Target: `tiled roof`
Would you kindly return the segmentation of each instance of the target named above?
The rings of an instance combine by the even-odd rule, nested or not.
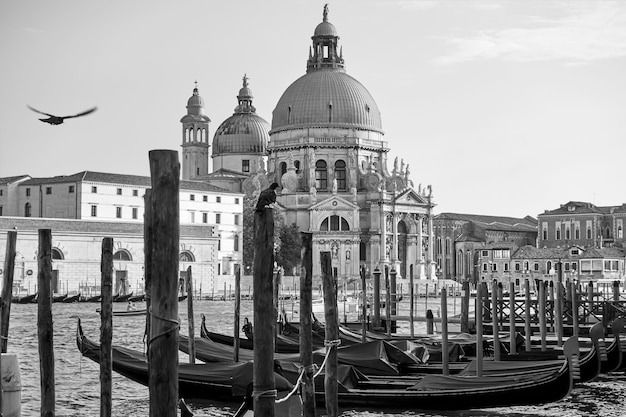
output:
[[[531,245],[526,245],[519,248],[511,257],[513,259],[552,259],[565,258],[568,252],[566,248],[537,248]]]
[[[12,217],[0,217],[0,231],[17,229],[19,234],[20,231],[28,231],[32,232],[41,229],[51,229],[53,236],[55,232],[64,233],[98,235],[103,237],[113,234],[117,235],[122,234],[143,235],[144,226],[142,222],[138,223],[92,221],[69,219],[63,219]],[[180,225],[180,237],[210,237],[214,234],[214,230],[213,226],[207,225]]]
[[[493,230],[519,230],[536,231],[537,225],[537,221],[533,218],[529,216],[522,218],[517,218],[500,216],[480,215],[453,213],[441,213],[435,216],[435,220],[452,220],[469,221],[481,224],[482,228]]]
[[[151,178],[147,176],[130,175],[89,171],[84,171],[67,176],[64,175],[52,177],[32,178],[21,183],[21,185],[34,185],[73,182],[83,181],[87,182],[106,183],[120,185],[138,186],[147,188],[151,188]],[[185,180],[181,180],[179,185],[181,190],[201,191],[223,193],[231,193],[231,191],[212,185],[202,181]]]
[[[25,178],[29,178],[29,176],[27,175],[21,175],[17,176],[0,178],[0,184],[3,185],[7,185],[15,182],[18,180]]]

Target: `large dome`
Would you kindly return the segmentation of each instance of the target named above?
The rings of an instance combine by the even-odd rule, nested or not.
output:
[[[306,74],[290,85],[280,98],[273,112],[272,125],[272,132],[293,128],[310,127],[342,126],[383,132],[380,113],[377,105],[369,92],[359,81],[345,73],[344,69],[320,69]]]
[[[212,155],[215,156],[226,154],[261,154],[265,153],[268,140],[269,123],[259,116],[251,113],[241,113],[235,114],[224,121],[217,129],[213,139],[212,149]]]

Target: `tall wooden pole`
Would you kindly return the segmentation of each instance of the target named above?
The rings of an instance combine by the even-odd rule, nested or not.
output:
[[[442,359],[443,375],[449,375],[449,357],[448,338],[447,305],[447,290],[444,286],[441,290],[441,325],[442,347]]]
[[[360,271],[362,287],[362,336],[361,340],[363,344],[367,339],[366,331],[367,333],[367,294],[366,273],[366,269],[364,265],[362,265]]]
[[[152,260],[152,252],[153,238],[152,234],[153,226],[153,210],[152,191],[151,189],[147,189],[144,196],[144,288],[146,307],[146,324],[145,328],[144,341],[147,342],[151,339],[151,321],[150,317],[151,311],[151,304]],[[149,355],[149,348],[145,354]]]
[[[178,293],[179,253],[179,191],[180,165],[177,152],[166,150],[152,150],[149,155],[152,189],[152,259],[151,330],[152,334],[149,340],[149,374],[150,416],[176,416],[178,411],[178,350],[179,344]]]
[[[326,413],[328,417],[337,417],[339,413],[338,409],[337,354],[337,346],[339,339],[336,286],[332,271],[331,256],[330,252],[320,252],[321,265],[324,294],[325,324],[325,341],[327,354],[328,358],[325,367],[325,378],[324,376]]]
[[[54,361],[53,338],[52,303],[51,280],[52,276],[51,243],[51,229],[39,229],[38,234],[38,295],[38,321],[37,326],[40,369],[41,395],[41,417],[53,417],[55,414],[55,384]]]
[[[6,354],[7,348],[10,316],[12,296],[14,270],[16,251],[16,245],[17,231],[13,230],[7,232],[7,242],[5,255],[3,279],[4,278],[1,301],[2,305],[0,339],[1,352]]]
[[[391,329],[392,325],[391,320],[391,303],[392,305],[391,296],[391,289],[389,275],[389,271],[387,267],[385,267],[385,283],[386,295],[385,300],[386,314],[386,328],[387,336],[390,340],[391,336]]]
[[[195,364],[195,324],[194,319],[193,296],[193,282],[192,267],[188,265],[186,276],[187,309],[188,325],[188,338],[189,360],[189,364]],[[237,325],[234,329],[238,330]]]
[[[240,321],[241,281],[240,265],[236,263],[234,267],[235,277],[235,292],[234,315],[234,335],[233,358],[234,362],[239,362],[240,335]]]
[[[313,377],[315,372],[312,360],[312,233],[301,232],[301,239],[302,243],[301,252],[301,258],[302,270],[300,276],[300,330],[299,335],[300,357],[300,363],[304,369],[302,381],[301,394],[303,410],[303,417],[315,417],[316,413],[315,400],[315,390]]]
[[[279,321],[279,297],[281,281],[281,272],[280,268],[275,268],[273,275],[273,307],[274,305],[273,312],[274,320],[277,324]],[[275,344],[279,331],[278,326],[274,325],[274,330]]]
[[[577,336],[579,335],[578,300],[578,294],[576,286],[576,283],[572,281],[570,284],[571,290],[571,297],[572,315],[573,335]]]
[[[510,346],[509,355],[517,355],[516,335],[515,306],[515,285],[512,279],[509,284],[509,316],[510,338]]]
[[[501,360],[500,353],[499,327],[499,317],[497,309],[498,305],[498,283],[495,281],[493,281],[492,286],[492,291],[491,295],[492,301],[492,324],[493,340],[493,344],[494,360],[497,361]]]
[[[469,333],[470,329],[469,322],[469,311],[470,293],[469,280],[465,278],[462,283],[461,302],[461,316],[460,318],[461,322],[460,329],[462,333]]]
[[[409,322],[410,328],[410,335],[413,339],[414,335],[414,318],[415,310],[414,312],[415,297],[414,284],[413,265],[411,265],[410,270],[410,303],[409,316],[410,324]]]
[[[101,385],[100,412],[101,417],[110,417],[112,413],[112,306],[113,246],[114,243],[112,238],[104,238],[102,242],[101,255],[101,289],[100,346],[100,381]]]
[[[547,331],[546,308],[546,281],[540,280],[538,287],[539,322],[541,343],[541,351],[547,351]]]
[[[530,310],[531,310],[530,282],[527,277],[525,280],[525,340],[525,351],[530,353],[531,349],[531,338],[532,338]]]
[[[254,311],[254,380],[253,384],[254,410],[254,416],[275,417],[275,409],[274,405],[276,397],[273,363],[273,355],[275,347],[274,338],[276,321],[273,302],[274,226],[273,212],[271,208],[265,208],[260,211],[255,211],[254,224],[254,273],[253,277],[254,295],[253,307]]]
[[[483,314],[482,291],[484,290],[484,286],[478,281],[476,288],[475,312],[476,328],[476,377],[482,377],[483,371]]]
[[[380,329],[380,283],[381,271],[377,266],[373,273],[374,277],[373,294],[373,304],[374,322],[374,326],[376,329]]]

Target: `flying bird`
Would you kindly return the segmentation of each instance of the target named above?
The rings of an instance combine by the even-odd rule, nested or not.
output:
[[[95,111],[98,107],[94,107],[86,111],[79,113],[75,115],[65,116],[57,116],[40,111],[33,108],[27,105],[28,108],[33,111],[50,117],[38,119],[43,122],[48,123],[52,125],[58,125],[63,123],[65,119],[74,118],[82,116],[87,115]]]

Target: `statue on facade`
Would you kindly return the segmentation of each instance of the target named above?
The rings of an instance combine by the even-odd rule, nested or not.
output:
[[[398,171],[398,157],[395,157],[394,162],[394,167],[392,173],[394,176]]]
[[[337,193],[338,186],[337,179],[338,178],[334,177],[332,183],[332,193],[335,194]]]

